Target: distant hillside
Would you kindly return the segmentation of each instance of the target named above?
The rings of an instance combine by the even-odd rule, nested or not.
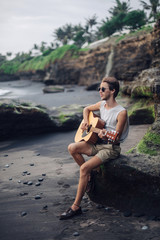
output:
[[[90,49],[88,49],[82,48],[84,49],[80,49],[76,46],[74,45],[65,45],[63,46],[58,48],[54,50],[46,51],[40,56],[33,57],[26,54],[26,57],[20,58],[22,57],[11,59],[13,60],[3,62],[0,66],[0,73],[9,74],[15,74],[19,72],[33,72],[39,70],[44,70],[51,64],[56,60],[61,59],[67,54],[72,58],[76,58],[78,57],[80,52],[85,51]],[[140,29],[132,33],[119,35],[113,34],[116,36],[112,36],[106,41],[108,45],[111,43],[115,42],[116,44],[123,40],[133,37],[147,34],[149,31],[150,33],[153,28],[151,26],[147,26]],[[102,43],[102,47],[103,45],[105,43]]]
[[[67,52],[71,54],[69,55],[72,57],[77,57],[79,51],[85,51],[85,49],[78,49],[78,47],[74,45],[65,45],[63,46],[58,48],[52,51],[48,54],[47,55],[45,51],[41,56],[32,57],[31,56],[29,60],[24,60],[22,61],[15,59],[9,61],[5,61],[0,67],[0,72],[2,72],[8,74],[14,74],[18,72],[26,72],[31,71],[33,72],[37,70],[43,70],[56,60],[58,59],[62,59],[66,54]]]

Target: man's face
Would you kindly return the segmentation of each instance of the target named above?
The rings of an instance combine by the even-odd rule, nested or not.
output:
[[[102,82],[100,86],[99,91],[101,99],[102,100],[108,100],[111,96],[112,91],[109,90],[109,86],[108,83],[104,82]]]

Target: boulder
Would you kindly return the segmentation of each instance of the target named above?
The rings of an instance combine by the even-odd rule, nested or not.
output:
[[[62,106],[57,108],[47,109],[46,107],[38,105],[34,105],[33,103],[29,103],[19,102],[15,100],[4,100],[6,99],[0,101],[0,140],[4,140],[7,139],[27,136],[31,135],[35,135],[49,132],[66,131],[70,130],[77,129],[82,119],[82,114],[83,106],[79,105]]]
[[[142,108],[141,108],[134,110],[130,116],[129,115],[129,119],[130,125],[148,124],[152,124],[154,121],[155,120],[154,111],[152,107],[144,107]]]
[[[113,207],[119,210],[124,212],[129,211],[134,214],[144,214],[152,216],[160,216],[160,203],[159,205],[160,197],[160,163],[158,157],[154,157],[150,158],[149,156],[136,154],[132,154],[128,155],[121,155],[119,159],[112,160],[102,165],[99,172],[94,171],[94,182],[95,186],[93,190],[88,194],[91,200],[100,204],[105,205],[109,207]]]
[[[44,93],[53,93],[64,92],[64,87],[59,85],[48,85],[50,86],[46,86],[43,90]]]
[[[101,83],[101,81],[99,81],[94,83],[93,83],[86,87],[86,90],[89,91],[93,90],[97,90]]]

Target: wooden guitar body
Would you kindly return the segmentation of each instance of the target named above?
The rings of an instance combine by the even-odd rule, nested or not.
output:
[[[94,132],[85,130],[86,131],[82,131],[81,127],[83,122],[84,122],[83,119],[76,133],[75,138],[75,142],[85,141],[91,143],[95,144],[97,142],[98,138],[98,134]],[[89,117],[89,124],[90,126],[95,128],[102,129],[104,128],[105,122],[99,118],[92,112],[90,112]]]

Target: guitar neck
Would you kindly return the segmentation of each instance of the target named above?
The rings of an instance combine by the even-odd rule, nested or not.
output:
[[[112,142],[112,143],[116,141],[116,139],[119,134],[119,132],[114,131],[110,130],[112,131],[106,131],[106,134],[105,132],[104,137],[108,138],[108,140]],[[97,128],[91,126],[90,131],[98,134],[99,133],[101,129]]]

